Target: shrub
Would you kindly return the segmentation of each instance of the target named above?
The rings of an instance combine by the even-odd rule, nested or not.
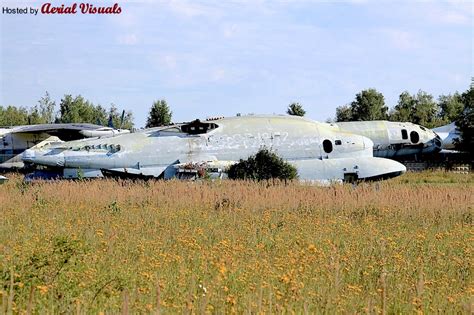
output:
[[[296,168],[284,160],[276,154],[265,148],[259,150],[256,154],[251,156],[245,160],[241,160],[229,168],[228,175],[230,179],[240,179],[265,180],[277,178],[284,180],[289,180],[297,178],[297,172]]]

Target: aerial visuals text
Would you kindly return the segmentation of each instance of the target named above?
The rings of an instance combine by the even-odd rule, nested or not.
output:
[[[89,3],[73,3],[69,5],[63,4],[59,5],[47,2],[47,3],[42,4],[40,8],[28,7],[2,7],[2,14],[16,15],[23,14],[37,15],[38,13],[45,14],[56,14],[60,15],[65,14],[71,15],[78,14],[120,14],[122,11],[122,9],[118,3],[110,6],[99,6]]]

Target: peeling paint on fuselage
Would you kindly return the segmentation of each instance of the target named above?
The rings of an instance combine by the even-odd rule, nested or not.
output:
[[[182,132],[175,126],[156,128],[130,134],[121,135],[111,138],[99,139],[88,139],[68,142],[59,146],[66,149],[67,158],[64,164],[68,167],[85,167],[89,168],[98,167],[131,167],[140,161],[140,166],[162,166],[171,164],[178,160],[182,162],[207,160],[230,160],[234,161],[246,158],[263,147],[267,147],[289,161],[306,159],[347,157],[356,155],[361,156],[372,156],[372,142],[366,138],[346,132],[337,131],[323,124],[302,118],[283,116],[248,116],[222,119],[215,122],[219,127],[204,134],[190,135]],[[83,149],[109,145],[120,145],[121,150],[112,154],[91,149]],[[327,138],[333,145],[333,152],[324,152],[321,142]],[[341,140],[341,145],[335,145],[335,140]]]
[[[310,180],[343,180],[347,174],[356,174],[362,178],[370,178],[386,174],[399,175],[407,169],[397,162],[373,157],[373,142],[366,137],[345,131],[340,131],[327,124],[315,122],[301,117],[281,116],[247,116],[220,119],[212,122],[218,127],[201,134],[189,134],[181,131],[180,127],[186,125],[176,125],[150,129],[131,134],[127,134],[105,139],[91,139],[68,142],[56,147],[45,148],[41,150],[25,152],[24,161],[40,165],[69,168],[94,169],[107,169],[112,171],[158,177],[161,174],[173,174],[170,166],[184,163],[219,162],[228,165],[256,153],[260,148],[265,147],[275,152],[281,157],[296,166],[301,179]]]
[[[438,153],[441,149],[441,142],[439,136],[431,130],[419,125],[407,122],[373,121],[356,121],[354,122],[338,122],[329,125],[337,130],[344,130],[370,138],[374,143],[374,156],[388,158],[405,156],[404,157],[420,154]],[[406,133],[404,138],[403,131]]]

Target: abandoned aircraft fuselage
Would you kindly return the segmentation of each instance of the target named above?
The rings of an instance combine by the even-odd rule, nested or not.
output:
[[[66,124],[46,124],[32,125],[16,126],[8,128],[0,128],[0,169],[19,169],[24,167],[21,154],[27,149],[32,148],[38,148],[48,144],[70,140],[94,137],[107,137],[131,132],[128,130],[117,130],[112,128],[89,124],[70,123]]]
[[[25,162],[58,168],[84,169],[85,170],[98,169],[117,173],[169,178],[176,176],[177,170],[176,166],[188,163],[207,163],[215,165],[229,165],[256,153],[260,148],[265,147],[274,151],[281,157],[297,167],[300,178],[304,180],[342,180],[349,176],[359,178],[389,177],[398,175],[406,170],[402,164],[390,160],[373,157],[373,142],[366,137],[343,131],[334,130],[327,125],[299,117],[277,116],[244,116],[201,122],[197,121],[190,123],[150,129],[139,132],[103,139],[91,139],[68,142],[60,145],[47,146],[41,149],[26,151],[23,157]]]
[[[51,136],[42,132],[37,134],[16,134],[11,132],[12,128],[0,128],[0,169],[20,168],[24,166],[21,158],[21,154],[23,151],[36,145],[41,146],[47,143],[58,141],[60,141],[57,137]]]
[[[438,153],[441,149],[441,140],[439,136],[431,130],[419,125],[407,122],[373,121],[356,121],[352,122],[337,122],[330,125],[342,131],[346,131],[365,136],[371,139],[374,143],[374,157],[394,158],[407,157],[416,155]]]

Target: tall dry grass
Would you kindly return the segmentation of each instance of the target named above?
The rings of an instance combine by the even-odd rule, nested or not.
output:
[[[0,238],[1,284],[0,309],[4,312],[62,313],[133,312],[188,312],[203,313],[252,312],[343,313],[472,312],[474,287],[472,275],[474,176],[440,173],[406,174],[395,180],[370,184],[317,187],[297,183],[205,182],[135,182],[106,180],[25,184],[17,176],[0,188]]]

